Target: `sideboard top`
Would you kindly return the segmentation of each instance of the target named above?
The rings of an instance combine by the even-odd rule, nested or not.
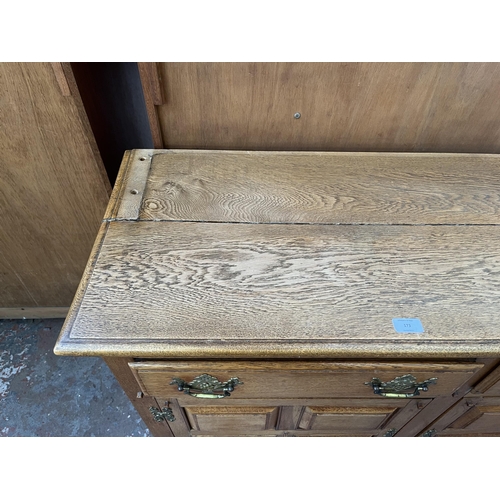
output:
[[[500,158],[496,155],[374,153],[254,152],[140,150],[126,153],[115,189],[88,265],[55,350],[57,354],[138,356],[143,357],[431,357],[500,356],[500,224]],[[423,333],[398,333],[392,320],[403,318],[420,319]]]

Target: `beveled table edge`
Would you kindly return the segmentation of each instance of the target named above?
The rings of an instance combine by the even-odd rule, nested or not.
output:
[[[342,342],[293,342],[285,341],[281,343],[264,341],[260,342],[213,341],[185,342],[147,342],[113,341],[91,344],[87,341],[66,340],[61,338],[54,349],[54,353],[58,355],[81,356],[99,356],[169,358],[246,358],[250,359],[275,358],[428,358],[500,357],[500,342],[471,342],[466,345],[462,342],[433,341],[418,343],[375,343],[371,341],[350,343]]]

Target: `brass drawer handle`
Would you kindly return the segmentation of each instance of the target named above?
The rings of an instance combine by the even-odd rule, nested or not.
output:
[[[407,398],[420,395],[420,391],[428,391],[428,384],[435,384],[438,378],[431,378],[422,382],[418,383],[416,378],[409,374],[400,377],[397,377],[393,380],[389,382],[383,382],[377,378],[373,378],[371,382],[365,382],[365,385],[371,385],[375,394],[385,397],[392,398]]]
[[[218,398],[222,398],[230,396],[236,385],[244,384],[237,377],[233,377],[226,382],[220,382],[217,378],[205,373],[196,377],[192,382],[188,383],[179,378],[173,378],[169,385],[177,384],[178,390],[193,397],[202,398],[209,398],[213,399]]]

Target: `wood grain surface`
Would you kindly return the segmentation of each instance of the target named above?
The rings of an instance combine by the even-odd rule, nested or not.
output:
[[[317,343],[351,344],[352,354],[369,351],[373,354],[382,345],[388,354],[394,349],[401,355],[418,352],[436,355],[448,351],[468,353],[475,342],[491,342],[493,352],[500,337],[498,313],[500,258],[495,246],[500,237],[500,229],[493,226],[364,226],[111,222],[71,332],[71,339],[83,349],[104,349],[161,355],[161,348],[174,353],[175,340],[190,344],[191,355],[202,345],[207,348],[214,344],[223,354],[227,342],[235,341],[250,355],[252,342],[278,342],[283,352],[297,350],[296,342]],[[401,334],[394,331],[391,318],[421,318],[425,330],[424,334]]]
[[[185,410],[190,423],[190,427],[194,430],[222,435],[233,434],[238,432],[251,433],[275,428],[279,412],[278,408],[266,407],[244,407],[218,406],[216,407],[190,407]]]
[[[162,63],[158,64],[166,103],[157,108],[165,148],[265,150],[381,151],[500,153],[500,64],[479,62],[427,63],[414,62],[406,63],[299,63],[295,62],[237,63]],[[156,114],[151,114],[152,127],[158,128]],[[298,112],[302,115],[298,120],[293,117]]]
[[[156,63],[146,62],[139,62],[138,67],[141,81],[149,124],[153,142],[155,148],[160,148],[164,147],[164,143],[162,134],[161,125],[158,115],[157,106],[163,102],[163,95]]]
[[[348,153],[187,151],[152,151],[153,159],[141,207],[140,220],[172,220],[271,223],[371,224],[500,224],[500,159],[499,155],[437,154],[393,154]],[[135,170],[144,170],[139,164]]]
[[[101,160],[95,153],[96,148],[81,111],[82,106],[77,93],[71,91],[71,96],[63,96],[50,63],[1,63],[0,68],[0,143],[2,145],[0,159],[0,308],[26,308],[69,307],[86,263],[109,197],[109,183],[104,180]]]
[[[62,95],[65,96],[71,96],[71,91],[61,62],[52,62],[51,65]]]

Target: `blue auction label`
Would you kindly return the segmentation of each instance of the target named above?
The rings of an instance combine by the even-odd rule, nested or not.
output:
[[[417,318],[393,318],[392,321],[394,328],[397,333],[424,333],[424,329],[421,321]]]

